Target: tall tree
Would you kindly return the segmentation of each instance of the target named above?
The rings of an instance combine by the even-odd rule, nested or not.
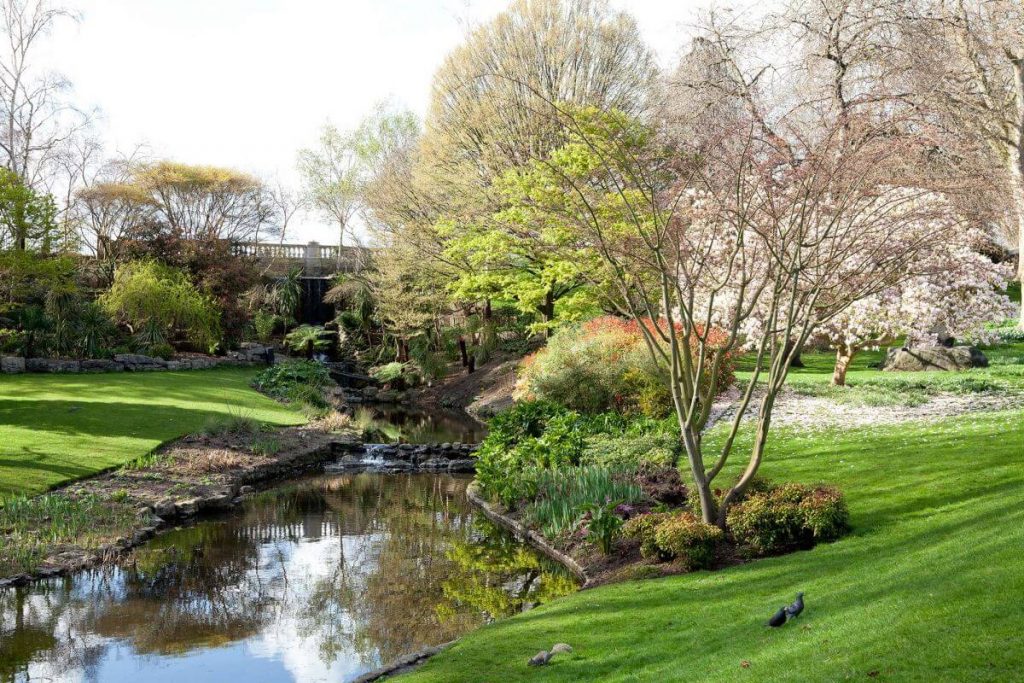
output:
[[[1024,4],[1017,0],[986,0],[982,2],[963,0],[941,0],[931,3],[907,3],[901,20],[906,42],[906,52],[913,57],[914,99],[937,112],[948,130],[960,135],[976,151],[978,158],[966,168],[967,173],[988,171],[998,192],[991,203],[1006,209],[996,214],[1003,229],[1003,241],[1018,251],[1018,279],[1024,278],[1024,155]],[[1022,306],[1020,324],[1024,327],[1024,310]]]
[[[303,178],[306,196],[311,206],[320,212],[324,217],[337,225],[339,247],[344,246],[346,234],[352,235],[353,221],[361,207],[362,191],[365,179],[365,161],[360,152],[357,136],[354,132],[341,132],[334,125],[328,124],[322,128],[318,147],[302,149],[298,154],[298,169]]]
[[[253,176],[231,169],[207,166],[197,166],[168,161],[140,164],[132,170],[131,184],[146,194],[154,206],[156,217],[181,238],[188,240],[211,240],[246,241],[256,239],[273,214],[264,184]]]
[[[523,234],[554,236],[553,226],[514,224],[502,220],[502,193],[493,183],[509,166],[517,166],[558,145],[565,135],[564,123],[551,112],[550,102],[615,109],[637,116],[649,109],[656,76],[655,62],[631,15],[614,10],[605,0],[515,0],[507,10],[469,34],[464,44],[451,53],[435,77],[432,100],[421,150],[419,175],[433,205],[441,208],[436,241],[442,243],[445,258],[458,274],[454,295],[479,301],[512,284],[517,293],[512,298],[522,310],[532,310],[550,324],[560,298],[578,296],[584,283],[572,261],[556,250],[535,248],[538,242],[523,242]]]
[[[0,74],[0,163],[18,175],[27,185],[44,187],[49,173],[62,145],[84,128],[89,117],[73,105],[69,97],[70,83],[63,75],[43,70],[37,60],[47,37],[58,22],[74,19],[74,15],[67,9],[46,0],[1,0],[0,5]]]

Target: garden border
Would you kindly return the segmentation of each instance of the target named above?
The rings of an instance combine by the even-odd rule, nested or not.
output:
[[[527,527],[518,521],[504,515],[499,512],[479,494],[477,482],[473,481],[468,486],[466,492],[470,501],[479,508],[488,519],[509,531],[518,539],[527,543],[546,556],[562,565],[576,576],[582,583],[581,590],[590,587],[592,581],[582,566],[568,555],[551,546],[541,535]]]

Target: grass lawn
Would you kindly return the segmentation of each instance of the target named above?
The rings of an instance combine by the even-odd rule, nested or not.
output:
[[[203,371],[140,373],[0,376],[0,498],[14,494],[32,494],[143,456],[164,442],[198,430],[212,417],[225,414],[242,414],[264,422],[280,424],[299,424],[306,421],[302,414],[262,396],[247,386],[254,371],[247,369],[216,369]]]
[[[913,681],[1020,681],[1024,664],[1024,474],[1024,411],[1014,410],[897,427],[803,433],[790,429],[773,432],[762,472],[768,479],[835,483],[847,493],[854,530],[848,538],[815,549],[719,571],[613,585],[584,591],[474,632],[405,679],[410,683],[466,681],[813,681],[864,680]],[[791,601],[798,590],[806,591],[807,608],[801,619],[775,631],[763,625],[776,608]],[[557,642],[569,642],[576,650],[537,670],[526,666],[527,658]],[[1004,363],[984,372],[1020,382],[1019,347],[994,352]],[[825,382],[831,369],[826,359],[813,357],[801,380]],[[862,365],[850,376],[866,378],[872,372]],[[916,375],[942,382],[939,372]]]

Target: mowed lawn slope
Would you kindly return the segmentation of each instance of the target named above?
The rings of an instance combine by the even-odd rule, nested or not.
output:
[[[248,386],[254,371],[246,369],[217,369],[204,371],[105,374],[0,376],[0,496],[37,493],[52,487],[143,456],[164,442],[198,430],[213,416],[240,413],[265,423],[300,424],[305,420],[301,414],[254,391]]]
[[[762,473],[770,480],[835,483],[847,493],[854,532],[843,540],[802,552],[719,571],[613,585],[584,591],[474,632],[406,679],[410,683],[468,681],[828,681],[851,680],[916,681],[1011,681],[1024,677],[1024,411],[1015,410],[892,427],[800,433],[788,428],[773,434]],[[798,589],[807,593],[807,610],[799,620],[775,631],[764,623],[778,607],[791,601]],[[569,642],[576,650],[537,670],[526,666],[527,658],[557,642]]]

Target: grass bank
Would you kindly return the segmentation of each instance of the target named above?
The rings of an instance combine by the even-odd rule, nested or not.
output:
[[[718,571],[611,585],[585,591],[476,631],[408,677],[410,683],[465,681],[829,681],[850,679],[904,681],[1001,681],[1017,679],[1024,656],[1024,641],[1018,636],[1024,613],[1024,475],[1024,411],[1015,410],[897,426],[803,432],[787,428],[773,433],[762,472],[768,479],[838,484],[847,495],[854,532],[845,539],[810,550]],[[993,369],[960,374],[1020,383],[1018,344],[992,352]],[[808,608],[800,620],[775,631],[764,626],[766,619],[799,590],[806,591]],[[569,642],[576,650],[539,669],[526,667],[527,658],[557,642]],[[825,357],[811,357],[808,369],[796,375],[796,382],[825,383],[831,370]],[[871,371],[864,365],[850,377],[898,382],[900,377]],[[920,373],[917,383],[947,383],[952,375]]]
[[[262,422],[284,425],[301,424],[305,416],[260,394],[248,386],[254,370],[225,368],[205,371],[101,374],[0,376],[0,498],[21,494],[35,494],[53,487],[141,457],[164,442],[201,429],[207,421],[222,415],[242,414]]]

